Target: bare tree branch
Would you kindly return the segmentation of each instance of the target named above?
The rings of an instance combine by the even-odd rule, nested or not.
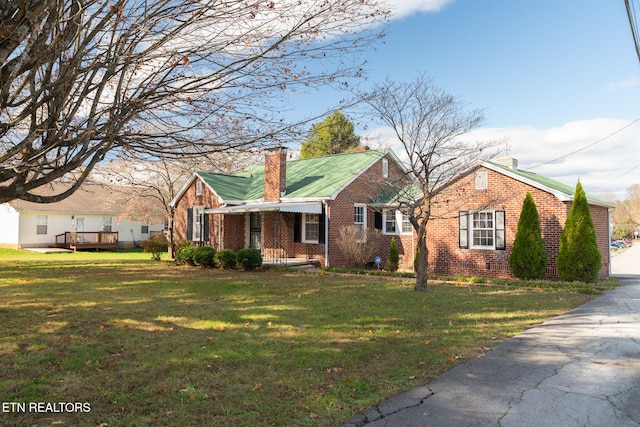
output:
[[[428,272],[427,223],[434,218],[435,207],[438,207],[438,215],[445,216],[458,211],[467,199],[462,194],[455,200],[445,199],[442,193],[480,160],[489,159],[494,156],[502,141],[465,141],[466,134],[482,125],[485,119],[481,110],[468,110],[467,105],[458,98],[445,92],[434,84],[431,78],[421,74],[410,82],[397,82],[387,78],[385,82],[375,86],[374,90],[360,95],[374,114],[386,125],[390,127],[403,147],[408,160],[408,177],[412,183],[408,185],[406,179],[390,183],[397,194],[394,203],[406,213],[417,235],[418,264],[416,274],[416,291],[426,291]]]
[[[286,0],[278,1],[228,0],[117,0],[110,2],[93,0],[0,0],[0,203],[16,198],[49,203],[66,197],[68,193],[39,198],[33,190],[46,183],[69,175],[80,167],[86,172],[75,176],[80,183],[97,163],[108,157],[131,155],[170,158],[199,155],[234,148],[277,144],[291,137],[298,128],[283,121],[277,111],[285,106],[286,93],[331,84],[340,86],[361,73],[360,63],[344,62],[345,54],[360,51],[379,36],[372,30],[389,15],[376,0]]]

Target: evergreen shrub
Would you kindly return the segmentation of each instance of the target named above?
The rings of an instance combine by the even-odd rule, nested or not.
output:
[[[215,262],[214,259],[215,254],[215,250],[211,247],[207,246],[196,247],[193,254],[193,261],[195,265],[206,266],[213,266]]]
[[[399,261],[399,255],[396,244],[395,237],[392,237],[391,239],[388,258],[387,261],[387,270],[393,272],[398,271]]]
[[[591,217],[586,195],[579,181],[575,191],[573,204],[567,218],[561,235],[559,251],[556,262],[559,276],[564,281],[572,281],[593,282],[597,279],[598,273],[601,268],[601,256],[597,244],[595,229]]]
[[[258,249],[250,248],[245,248],[237,251],[236,256],[238,265],[241,265],[244,270],[252,270],[257,268],[261,266],[263,261],[260,251]]]
[[[512,250],[509,259],[509,264],[514,275],[520,279],[529,280],[542,279],[545,275],[547,264],[546,246],[542,234],[538,212],[533,198],[531,193],[527,193],[524,200],[518,224],[516,236]]]
[[[220,267],[224,269],[231,269],[235,267],[237,263],[237,257],[235,252],[229,249],[222,249],[215,254],[215,260]]]
[[[196,247],[191,245],[185,245],[180,247],[179,248],[176,257],[176,262],[180,264],[185,264],[194,265],[194,260],[193,258]]]

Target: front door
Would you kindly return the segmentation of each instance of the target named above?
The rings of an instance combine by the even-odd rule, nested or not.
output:
[[[251,212],[250,215],[250,248],[261,249],[261,216],[260,212]]]
[[[84,232],[85,230],[85,217],[75,217],[75,231],[80,232]]]

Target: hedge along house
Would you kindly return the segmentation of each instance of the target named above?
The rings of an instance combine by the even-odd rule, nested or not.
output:
[[[440,198],[441,203],[434,207],[434,217],[442,216],[446,219],[433,219],[428,223],[429,272],[434,274],[513,278],[508,261],[515,238],[523,201],[528,191],[532,194],[541,222],[542,236],[545,241],[548,261],[546,277],[550,279],[558,279],[556,260],[562,231],[572,204],[575,188],[534,173],[517,169],[517,159],[506,157],[492,162],[481,162],[445,189]],[[594,224],[598,247],[603,261],[599,276],[608,276],[610,272],[610,212],[616,205],[597,197],[587,194],[591,217]],[[456,200],[456,209],[448,215],[443,214],[448,208],[448,201]]]
[[[197,172],[185,183],[172,202],[175,207],[175,236],[177,241],[190,240],[199,245],[206,244],[217,250],[226,249],[236,250],[247,247],[258,248],[269,262],[286,263],[293,258],[313,259],[325,266],[346,266],[345,258],[337,243],[342,228],[346,226],[381,230],[386,237],[378,252],[382,259],[386,260],[391,237],[395,236],[402,263],[401,267],[410,269],[413,263],[414,245],[413,232],[405,216],[394,210],[385,213],[372,206],[372,201],[389,188],[389,184],[406,178],[406,171],[394,153],[388,150],[368,150],[363,147],[358,151],[322,157],[287,161],[286,151],[279,149],[265,155],[265,164],[247,167],[243,172],[231,175]]]

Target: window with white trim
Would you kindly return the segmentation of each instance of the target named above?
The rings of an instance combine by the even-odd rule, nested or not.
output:
[[[356,238],[356,242],[361,243],[366,242],[366,228],[367,224],[366,209],[366,204],[354,204],[354,225],[357,229]]]
[[[385,211],[384,214],[384,233],[387,234],[397,234],[397,227],[395,215],[395,211]]]
[[[198,242],[202,241],[202,235],[204,224],[204,207],[193,207],[193,236],[192,240],[195,242]]]
[[[319,243],[319,230],[320,224],[319,220],[320,216],[319,214],[311,214],[305,213],[302,217],[302,243]]]
[[[112,230],[112,225],[113,217],[106,216],[102,218],[102,231],[107,232],[111,232]]]
[[[46,235],[48,232],[48,216],[46,215],[37,215],[36,222],[36,234],[39,235]]]
[[[407,213],[401,212],[401,214],[402,234],[410,234],[413,232],[413,228],[411,223],[409,220],[409,216]]]
[[[195,190],[196,196],[201,196],[202,194],[202,181],[198,180],[197,180],[195,184]]]
[[[382,177],[384,178],[388,178],[389,176],[389,162],[387,158],[383,158],[382,161]]]
[[[402,212],[399,210],[391,211],[393,210],[389,210],[383,212],[383,233],[392,235],[403,234],[411,234],[413,230],[407,214]]]
[[[505,231],[505,211],[494,211],[484,210],[475,212],[460,212],[459,219],[459,244],[461,248],[506,250]]]

